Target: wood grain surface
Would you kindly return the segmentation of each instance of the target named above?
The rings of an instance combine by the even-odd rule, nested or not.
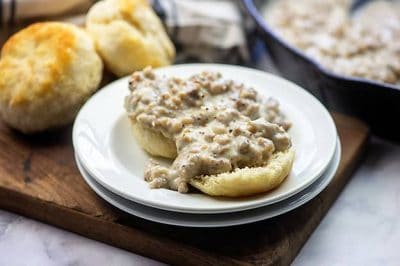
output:
[[[86,184],[81,177],[75,165],[71,140],[71,128],[65,128],[61,130],[45,134],[30,136],[21,135],[0,123],[0,208],[21,214],[103,242],[172,264],[189,265],[247,265],[251,264],[276,265],[288,265],[294,258],[336,198],[348,180],[359,161],[368,139],[368,128],[358,120],[337,114],[334,116],[342,144],[342,160],[338,171],[333,181],[320,195],[305,205],[284,215],[268,220],[247,225],[218,229],[195,229],[163,225],[130,216],[116,209],[98,197]]]

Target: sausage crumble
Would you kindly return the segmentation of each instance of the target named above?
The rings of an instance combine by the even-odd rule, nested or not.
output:
[[[316,60],[333,72],[345,75],[365,78],[393,84],[400,84],[400,3],[395,1],[371,1],[351,14],[351,7],[353,0],[275,0],[266,6],[264,16],[267,22],[275,28],[277,33],[292,45],[302,50],[311,58]]]

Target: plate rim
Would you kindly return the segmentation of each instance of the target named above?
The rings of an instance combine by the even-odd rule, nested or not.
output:
[[[313,182],[312,185],[290,197],[282,201],[269,205],[250,210],[238,211],[235,213],[246,214],[247,218],[234,221],[222,219],[225,222],[198,222],[177,220],[173,221],[158,217],[154,214],[151,216],[144,214],[137,208],[146,208],[151,209],[155,212],[165,212],[177,215],[176,212],[159,209],[128,200],[110,191],[109,191],[95,180],[95,178],[86,176],[90,175],[80,161],[76,153],[74,157],[79,171],[87,185],[96,193],[96,195],[115,207],[131,215],[149,221],[174,226],[198,228],[218,228],[236,226],[258,222],[282,215],[302,206],[316,197],[331,183],[335,176],[339,167],[342,158],[341,153],[342,149],[340,140],[338,136],[334,157],[331,160],[327,169],[328,175],[321,181],[326,172]],[[135,209],[128,207],[123,203],[118,202],[102,192],[99,192],[98,186],[110,193],[115,197],[132,204],[137,205]],[[283,209],[272,211],[268,215],[268,210],[278,204],[284,204],[292,199],[292,203],[286,203],[287,207]],[[177,212],[180,215],[199,216],[203,216],[208,214],[181,213]],[[214,216],[222,215],[226,216],[232,213],[214,213],[207,216]],[[261,214],[257,215],[255,218],[248,212],[260,211]],[[298,196],[305,192],[307,192],[300,197]],[[295,197],[299,197],[298,199],[293,201]],[[83,168],[84,175],[82,172]],[[307,190],[312,190],[311,192]]]

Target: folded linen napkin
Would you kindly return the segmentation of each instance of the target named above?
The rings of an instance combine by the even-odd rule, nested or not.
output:
[[[151,0],[153,7],[164,23],[170,36],[177,48],[178,53],[177,62],[213,62],[236,63],[244,63],[249,59],[243,18],[240,8],[235,0]],[[23,26],[32,22],[44,20],[64,20],[78,24],[83,24],[86,11],[96,1],[90,0],[0,0],[0,20],[1,24],[0,41],[4,41],[8,36]]]
[[[178,61],[193,61],[216,62],[235,63],[244,61],[248,58],[246,40],[243,18],[240,9],[234,0],[153,0],[153,7],[165,23],[169,34],[178,48]]]

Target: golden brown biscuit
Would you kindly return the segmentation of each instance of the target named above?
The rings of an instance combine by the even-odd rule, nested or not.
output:
[[[93,42],[88,34],[83,30],[71,24],[51,22],[33,24],[12,36],[4,45],[1,52],[0,67],[0,112],[4,121],[12,127],[26,133],[37,132],[67,124],[71,122],[81,106],[85,101],[96,89],[100,83],[102,71],[102,61],[95,51]]]
[[[263,167],[241,168],[232,172],[222,173],[217,175],[197,177],[191,179],[190,184],[208,195],[233,197],[248,196],[269,191],[279,186],[289,174],[292,168],[294,157],[294,152],[292,148],[283,152],[274,153],[271,159]]]
[[[175,56],[175,50],[165,31],[161,22],[152,9],[147,0],[103,0],[94,5],[88,13],[86,24],[87,29],[95,41],[96,46],[108,69],[118,76],[123,76],[131,73],[136,70],[140,70],[149,65],[155,67],[172,64]]]
[[[177,154],[176,146],[174,141],[163,136],[161,132],[157,132],[147,128],[139,123],[135,122],[131,119],[132,130],[133,128],[133,134],[138,143],[145,151],[154,156],[158,156],[172,159],[176,158]]]

